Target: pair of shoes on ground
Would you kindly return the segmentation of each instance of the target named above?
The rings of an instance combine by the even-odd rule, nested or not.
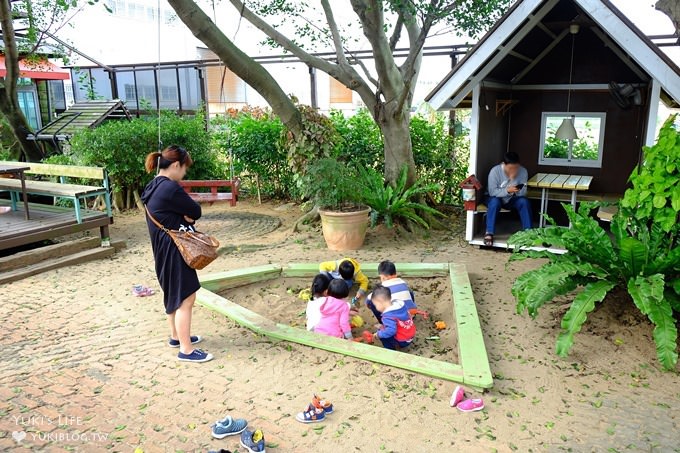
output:
[[[187,354],[180,352],[178,354],[178,360],[181,361],[199,363],[206,362],[211,360],[215,357],[213,355],[204,351],[200,349],[194,349],[191,353]],[[170,338],[168,341],[168,346],[175,348],[179,348],[180,344],[179,340],[174,339]],[[200,336],[191,336],[191,345],[199,343],[204,339]]]
[[[482,399],[465,399],[465,390],[460,386],[456,386],[452,394],[450,402],[450,406],[458,409],[462,412],[470,412],[479,411],[484,408],[484,404]]]
[[[265,442],[262,430],[251,431],[247,430],[248,422],[243,419],[235,419],[227,415],[224,419],[216,421],[211,428],[212,436],[217,439],[222,439],[229,436],[240,435],[240,445],[251,453],[265,453]]]
[[[296,421],[307,424],[310,423],[316,423],[325,420],[326,416],[331,414],[335,411],[331,402],[314,395],[312,401],[305,410],[296,415]]]
[[[132,295],[136,297],[146,297],[151,296],[155,294],[155,291],[152,289],[143,285],[133,285],[132,290]]]

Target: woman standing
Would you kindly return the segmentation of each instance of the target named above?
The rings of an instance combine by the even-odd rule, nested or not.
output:
[[[192,310],[197,292],[200,287],[196,271],[186,264],[172,238],[153,223],[147,214],[147,221],[155,263],[156,273],[162,290],[171,333],[168,345],[172,347],[179,347],[178,360],[196,363],[210,361],[214,356],[199,349],[194,349],[193,345],[202,341],[201,336],[191,336],[191,326]],[[151,153],[146,157],[145,168],[150,173],[156,170],[157,176],[146,186],[141,198],[150,213],[165,228],[173,230],[193,230],[194,222],[201,217],[201,206],[193,201],[179,184],[193,162],[188,152],[182,147],[172,145],[160,152]]]

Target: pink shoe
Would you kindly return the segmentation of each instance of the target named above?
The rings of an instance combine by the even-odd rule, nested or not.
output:
[[[464,398],[464,389],[460,386],[456,386],[451,396],[450,402],[450,406],[452,407],[456,407]]]
[[[146,297],[151,296],[155,294],[154,290],[148,287],[141,285],[133,285],[132,291],[132,295],[136,297]]]
[[[480,399],[469,399],[461,402],[456,406],[460,411],[465,412],[470,412],[479,411],[484,408],[484,402]]]

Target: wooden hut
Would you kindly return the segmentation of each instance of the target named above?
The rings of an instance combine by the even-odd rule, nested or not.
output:
[[[506,14],[425,99],[437,110],[472,108],[471,131],[470,174],[476,174],[484,185],[491,168],[500,162],[506,151],[518,152],[530,178],[528,195],[532,200],[535,222],[539,225],[539,212],[547,212],[558,216],[562,210],[556,201],[618,200],[626,189],[628,176],[642,158],[642,147],[654,143],[660,103],[676,108],[680,102],[680,68],[608,0],[518,0]],[[484,211],[468,211],[466,237],[473,244],[482,244]],[[499,216],[495,245],[504,247],[508,236],[519,228],[512,214]],[[566,120],[576,132],[575,137],[556,133]]]

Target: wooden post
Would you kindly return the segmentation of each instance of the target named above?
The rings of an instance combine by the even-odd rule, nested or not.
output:
[[[310,82],[311,106],[315,109],[319,108],[318,104],[317,83],[316,72],[316,68],[309,66]]]

